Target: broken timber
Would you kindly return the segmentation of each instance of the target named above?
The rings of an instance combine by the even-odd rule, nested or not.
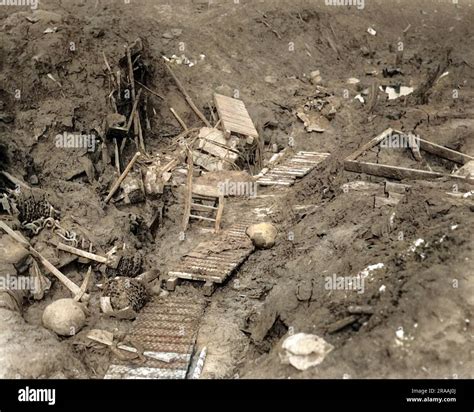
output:
[[[304,177],[320,163],[326,159],[331,154],[327,153],[309,152],[300,151],[295,155],[285,160],[258,178],[258,184],[264,186],[271,186],[276,185],[289,186],[295,183],[296,179]]]
[[[247,227],[254,222],[242,221],[233,225],[228,229],[220,232],[216,240],[209,242],[202,242],[193,250],[186,255],[182,257],[176,268],[168,273],[168,278],[167,287],[172,291],[178,279],[201,281],[206,282],[205,289],[207,295],[213,294],[214,284],[221,284],[244,262],[253,251],[254,247],[246,232]]]
[[[145,306],[138,316],[124,342],[135,345],[142,356],[129,360],[114,359],[103,379],[185,379],[192,359],[199,323],[205,307],[204,301],[198,301],[194,299],[173,297],[161,298],[157,297]]]
[[[361,173],[395,179],[399,180],[404,179],[426,179],[447,178],[460,180],[474,185],[474,179],[454,174],[450,174],[388,165],[369,162],[358,161],[357,159],[371,149],[379,144],[394,133],[404,135],[404,133],[389,128],[364,145],[345,159],[344,164],[345,170],[350,172]],[[474,159],[473,157],[419,138],[420,149],[443,158],[463,165],[468,162]]]

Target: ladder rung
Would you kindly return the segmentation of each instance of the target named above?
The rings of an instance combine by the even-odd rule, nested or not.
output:
[[[205,205],[201,204],[191,203],[191,208],[194,209],[204,211],[214,210],[218,210],[218,208],[213,206]]]
[[[196,215],[194,215],[190,214],[189,217],[191,218],[203,220],[215,222],[217,220],[215,219],[214,219],[202,216]]]
[[[193,199],[211,200],[215,200],[219,198],[215,196],[200,195],[202,194],[191,193],[193,194],[191,195]]]

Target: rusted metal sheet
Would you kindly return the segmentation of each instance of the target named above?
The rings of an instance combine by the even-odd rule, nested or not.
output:
[[[144,308],[138,316],[125,340],[128,345],[132,345],[140,351],[140,356],[132,360],[121,360],[117,358],[109,368],[104,379],[185,379],[193,354],[196,336],[205,305],[204,300],[196,302],[187,298],[172,297],[156,298],[148,304]]]
[[[326,159],[330,155],[329,153],[309,152],[301,151],[277,165],[257,180],[258,184],[264,186],[271,186],[275,185],[288,186],[294,184],[297,179],[305,176],[320,163]]]

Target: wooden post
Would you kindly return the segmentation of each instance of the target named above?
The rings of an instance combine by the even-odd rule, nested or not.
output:
[[[207,127],[211,128],[212,127],[208,120],[206,118],[194,103],[192,99],[186,91],[179,80],[176,76],[172,69],[167,65],[165,64],[166,67],[171,76],[175,82],[178,88],[181,92],[185,98],[185,99],[191,108],[196,114],[204,123]]]
[[[114,184],[110,192],[106,198],[104,203],[108,203],[120,186],[122,182],[128,174],[137,160],[141,155],[141,153],[137,152],[129,163],[124,171]]]
[[[187,184],[186,188],[187,190],[185,202],[185,209],[183,219],[183,233],[187,230],[188,225],[190,216],[192,199],[192,192],[193,170],[193,154],[192,150],[188,150],[188,160],[187,158],[188,168]]]

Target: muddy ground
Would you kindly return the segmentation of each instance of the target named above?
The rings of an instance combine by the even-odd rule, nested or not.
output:
[[[146,45],[147,85],[164,98],[148,95],[152,128],[144,133],[148,152],[165,152],[182,129],[168,109],[173,106],[191,128],[202,126],[166,72],[161,56],[184,55],[197,61],[193,67],[174,66],[178,77],[207,117],[214,92],[232,96],[238,93],[267,144],[269,159],[272,145],[300,150],[328,152],[332,155],[292,188],[277,189],[259,188],[257,198],[228,200],[222,225],[227,226],[244,214],[275,223],[280,233],[273,249],[256,251],[208,300],[196,346],[209,348],[203,378],[448,378],[473,376],[473,248],[474,198],[459,198],[446,192],[468,192],[473,186],[444,179],[433,182],[406,180],[412,187],[398,206],[374,208],[374,196],[382,193],[385,179],[344,171],[343,159],[388,127],[418,134],[423,138],[474,157],[474,49],[474,10],[469,1],[365,1],[364,8],[325,5],[325,1],[183,1],[42,1],[34,19],[28,7],[0,7],[1,42],[0,47],[0,168],[44,191],[61,216],[62,226],[84,232],[99,253],[124,242],[130,252],[144,255],[143,270],[158,269],[163,277],[181,255],[212,234],[193,223],[184,241],[179,236],[183,209],[181,188],[176,188],[161,199],[131,206],[102,203],[116,177],[113,165],[102,163],[100,153],[55,147],[55,136],[63,131],[104,134],[104,120],[110,111],[103,53],[115,68],[123,55],[123,46],[140,37]],[[86,347],[84,336],[90,329],[107,329],[123,336],[132,323],[102,317],[97,304],[93,305],[84,330],[72,338],[60,338],[41,327],[41,315],[48,303],[71,294],[57,281],[43,300],[24,300],[23,323],[17,315],[3,315],[2,323],[15,325],[0,337],[1,377],[30,377],[103,378],[112,357],[110,350]],[[301,372],[280,362],[281,342],[289,333],[315,333],[336,347],[319,366]],[[294,112],[319,95],[323,89],[335,115],[324,123],[324,133],[308,132]],[[368,276],[364,292],[326,290],[326,276],[354,276],[370,265],[384,264]],[[374,102],[354,99],[363,89],[396,83],[415,88],[413,95],[389,101],[382,91]],[[367,159],[410,167],[417,164],[410,154],[383,149],[369,153]],[[150,218],[156,202],[165,202],[164,220],[153,234],[134,230],[137,220]],[[370,305],[374,312],[331,334],[334,323],[347,317],[350,305]],[[57,263],[61,258],[48,242],[52,234],[45,229],[30,242]],[[423,102],[415,92],[439,65],[449,73],[434,84]],[[183,281],[173,293],[197,298],[202,296],[202,284]],[[398,42],[405,44],[400,74],[384,78],[382,69],[395,66]],[[71,264],[62,269],[79,285],[88,269],[85,264]],[[69,180],[71,173],[82,165],[86,157],[93,164],[93,180],[82,174]],[[451,173],[454,165],[428,156],[432,169]],[[310,72],[320,70],[320,89],[310,81]],[[124,155],[130,159],[135,149],[129,144]],[[378,33],[374,37],[366,31],[370,26]],[[27,347],[32,357],[20,356]],[[356,84],[347,83],[351,77],[361,80]],[[369,182],[355,187],[353,181]]]

